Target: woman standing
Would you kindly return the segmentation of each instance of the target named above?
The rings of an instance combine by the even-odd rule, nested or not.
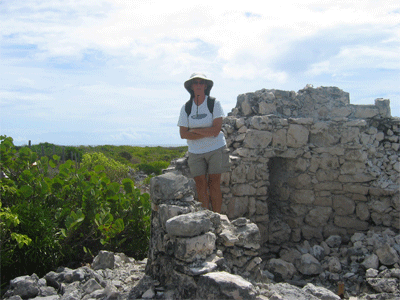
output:
[[[184,86],[191,96],[190,100],[182,107],[178,123],[181,138],[187,140],[189,156],[188,162],[191,173],[195,180],[198,197],[204,208],[208,209],[211,200],[212,210],[218,213],[221,213],[222,197],[220,186],[221,178],[221,173],[230,171],[229,153],[229,149],[227,149],[224,135],[221,130],[222,124],[222,118],[224,115],[220,102],[209,96],[210,91],[213,86],[213,81],[207,78],[204,74],[194,73],[190,77],[184,84]]]

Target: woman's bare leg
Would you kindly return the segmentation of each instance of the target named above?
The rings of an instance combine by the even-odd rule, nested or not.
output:
[[[196,185],[197,193],[199,201],[202,203],[202,207],[209,209],[209,200],[208,187],[206,175],[195,176],[194,178]]]
[[[213,211],[219,213],[221,212],[222,200],[222,196],[220,184],[221,180],[221,174],[209,174],[208,184],[210,195],[212,207]]]

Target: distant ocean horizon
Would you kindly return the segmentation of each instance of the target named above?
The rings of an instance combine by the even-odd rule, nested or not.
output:
[[[108,143],[102,144],[97,144],[87,145],[81,144],[77,145],[59,144],[48,142],[42,142],[38,143],[33,143],[30,145],[49,144],[50,144],[62,147],[77,147],[81,146],[88,147],[95,147],[107,145],[119,147],[117,146],[121,146],[142,147],[161,147],[165,148],[174,147],[180,147],[189,146],[186,144],[112,144]],[[18,147],[29,146],[29,142],[27,143],[14,143],[14,145]]]

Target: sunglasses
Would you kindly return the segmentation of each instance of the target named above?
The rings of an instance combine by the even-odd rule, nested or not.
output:
[[[194,80],[193,79],[192,84],[201,84],[201,85],[205,83],[205,80]]]

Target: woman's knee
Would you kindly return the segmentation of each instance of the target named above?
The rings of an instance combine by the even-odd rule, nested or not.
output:
[[[220,187],[221,178],[221,174],[210,174],[209,177],[208,181],[208,185],[210,189],[215,189],[215,188],[219,189]]]
[[[203,187],[207,187],[207,179],[205,175],[202,175],[194,177],[194,180],[196,184],[197,189],[198,188]]]

